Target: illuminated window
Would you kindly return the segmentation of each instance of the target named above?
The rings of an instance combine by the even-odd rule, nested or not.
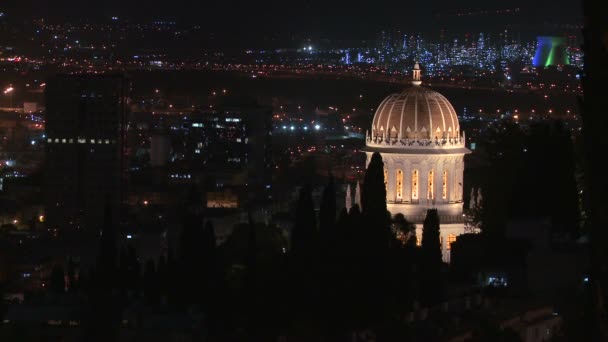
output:
[[[418,192],[419,183],[418,180],[418,170],[413,170],[412,173],[412,200],[418,200],[419,195]]]
[[[447,238],[447,250],[450,250],[451,248],[451,244],[456,241],[456,235],[453,234],[449,234]]]
[[[428,180],[428,189],[427,198],[429,199],[433,199],[434,197],[434,171],[432,170],[429,171]]]
[[[416,237],[416,245],[418,246],[422,246],[422,243],[421,238]]]
[[[384,172],[384,181],[385,189],[387,189],[388,181],[388,171],[385,167]]]
[[[396,193],[398,199],[401,199],[403,195],[402,193],[403,183],[403,174],[402,170],[398,169],[396,172],[396,184],[397,188]]]
[[[447,199],[447,182],[448,178],[447,170],[445,170],[443,171],[442,190],[442,199]]]

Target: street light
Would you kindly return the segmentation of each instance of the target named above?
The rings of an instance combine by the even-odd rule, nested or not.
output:
[[[10,102],[9,107],[12,108],[12,94],[14,90],[15,89],[11,86],[9,86],[2,92],[6,95],[9,95],[9,100]]]

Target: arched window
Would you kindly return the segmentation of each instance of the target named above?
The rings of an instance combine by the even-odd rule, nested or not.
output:
[[[428,189],[427,198],[431,200],[434,199],[434,170],[430,170],[428,176]]]
[[[385,167],[384,172],[384,183],[386,191],[388,189],[387,184],[388,186],[388,171]]]
[[[448,175],[447,170],[445,170],[443,171],[442,184],[442,199],[447,199],[447,189]]]
[[[396,174],[396,195],[398,199],[402,199],[403,195],[403,173],[401,169],[397,169]]]
[[[418,188],[419,186],[418,177],[419,179],[418,170],[413,170],[412,173],[412,188],[411,186],[412,191],[411,196],[412,196],[412,200],[418,200],[419,196]]]

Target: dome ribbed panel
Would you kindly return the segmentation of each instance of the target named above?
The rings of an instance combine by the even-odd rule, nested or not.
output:
[[[457,115],[453,107],[443,95],[427,88],[419,86],[412,86],[399,93],[391,94],[381,103],[376,112],[372,124],[372,136],[381,137],[385,134],[392,139],[428,139],[443,138],[452,137],[456,136],[460,131]]]

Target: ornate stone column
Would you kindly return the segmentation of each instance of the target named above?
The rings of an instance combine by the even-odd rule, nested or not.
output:
[[[457,184],[458,186],[457,170],[454,159],[451,156],[449,164],[449,171],[448,178],[449,182],[448,186],[449,192],[449,201],[451,202],[455,202],[456,200]]]
[[[444,200],[442,196],[442,192],[443,188],[442,189],[443,181],[443,173],[444,165],[443,167],[443,162],[441,159],[437,161],[435,168],[435,179],[434,183],[435,187],[435,203],[438,204],[443,204]]]
[[[429,203],[428,196],[428,174],[429,168],[427,160],[423,160],[420,166],[419,173],[419,195],[420,203],[425,205]]]
[[[412,201],[412,190],[411,186],[412,182],[412,164],[410,160],[406,160],[404,164],[404,186],[403,201],[409,203],[413,202]]]

